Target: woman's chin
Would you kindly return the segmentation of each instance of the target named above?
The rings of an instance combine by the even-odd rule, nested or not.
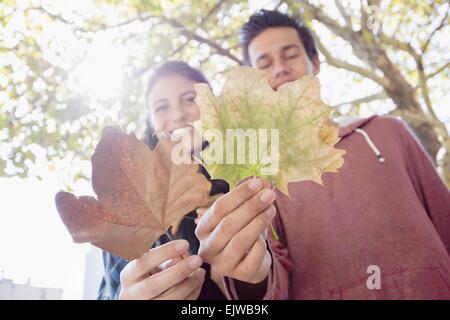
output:
[[[190,153],[197,153],[201,151],[203,143],[203,138],[200,134],[194,127],[190,126],[185,126],[187,127],[177,128],[171,132],[172,139],[180,141],[183,145],[183,149]]]
[[[187,126],[179,128],[178,128],[171,131],[171,135],[174,137],[180,137],[180,138],[184,136],[184,135],[189,133],[189,134],[193,131],[193,127],[191,126]]]

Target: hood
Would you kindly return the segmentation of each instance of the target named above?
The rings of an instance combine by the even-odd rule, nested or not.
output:
[[[385,163],[386,159],[372,140],[366,131],[361,128],[375,118],[379,116],[373,114],[373,116],[366,118],[361,119],[357,119],[351,122],[346,125],[339,128],[339,137],[342,139],[354,132],[360,134],[374,154],[379,163]]]
[[[354,118],[349,121],[345,121],[345,125],[339,127],[339,137],[343,138],[344,137],[355,131],[355,129],[363,127],[365,124],[371,121],[375,118],[379,116],[375,115],[374,115],[367,118]]]

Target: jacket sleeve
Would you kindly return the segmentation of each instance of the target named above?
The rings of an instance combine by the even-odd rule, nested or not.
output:
[[[285,238],[279,213],[279,209],[275,201],[275,206],[277,210],[277,214],[272,224],[278,236],[279,240],[275,240],[270,229],[269,230],[267,240],[267,247],[272,259],[272,266],[268,276],[267,287],[263,299],[266,300],[279,300],[288,299],[289,287],[289,275],[292,269],[292,264],[285,243]],[[239,294],[236,290],[234,279],[225,276],[223,279],[226,291],[227,298],[231,300],[239,300]]]
[[[103,251],[104,274],[102,280],[100,284],[98,293],[97,300],[114,300],[118,299],[119,294],[120,290],[120,274],[121,270],[125,267],[128,262],[125,260],[108,252]]]
[[[401,136],[405,146],[406,158],[407,166],[416,191],[447,250],[450,255],[450,193],[448,188],[436,170],[431,159],[406,123],[402,121]]]

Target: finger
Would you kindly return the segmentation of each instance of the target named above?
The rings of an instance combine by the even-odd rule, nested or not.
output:
[[[196,233],[198,237],[202,237],[203,235],[208,234],[212,231],[223,218],[242,204],[249,199],[261,189],[263,184],[261,179],[257,178],[254,178],[240,185],[230,192],[218,198],[210,208],[204,214],[196,229]]]
[[[191,275],[184,280],[173,287],[169,290],[158,297],[154,300],[181,300],[186,299],[190,296],[196,291],[200,292],[205,276],[206,272],[203,268],[199,268]]]
[[[254,244],[245,258],[236,267],[231,273],[231,277],[235,278],[239,280],[254,283],[258,283],[262,281],[266,277],[266,273],[270,268],[272,261],[270,254],[267,249],[267,245],[266,242],[259,239]],[[260,272],[263,270],[265,272]]]
[[[273,187],[272,183],[265,179],[262,179],[263,187],[264,188],[274,189],[273,188]]]
[[[276,198],[275,192],[270,189],[263,189],[250,199],[223,219],[212,232],[208,239],[207,243],[202,247],[202,254],[208,252],[207,256],[218,254],[227,245],[234,235],[244,228],[257,216],[266,210],[271,209],[267,212],[271,217],[275,211],[275,207],[271,204]]]
[[[198,217],[194,219],[194,223],[197,224],[198,224],[199,221],[204,214],[208,209],[207,207],[200,207],[202,208],[197,208],[196,210],[197,216]]]
[[[268,234],[268,232],[269,228],[266,228],[263,232],[261,236],[261,237],[263,241],[267,240]]]
[[[148,299],[152,299],[157,297],[165,292],[188,277],[192,272],[199,268],[202,264],[202,259],[198,256],[191,256],[185,259],[184,259],[174,266],[168,269],[162,271],[135,284],[137,291]]]
[[[275,210],[272,205],[265,211],[253,219],[245,228],[240,231],[231,239],[229,243],[221,253],[220,264],[219,269],[221,269],[223,273],[229,274],[244,258],[246,256],[253,245],[260,237],[262,233],[270,224],[275,214]]]
[[[199,298],[201,291],[202,290],[204,281],[202,281],[202,282],[191,294],[186,297],[185,296],[185,300],[197,300]]]
[[[180,261],[182,260],[181,256],[166,261],[159,265],[160,270],[164,270],[169,268],[175,265]]]
[[[121,283],[128,284],[136,282],[143,277],[147,277],[150,271],[161,264],[165,261],[178,257],[183,254],[189,249],[189,243],[185,240],[175,240],[150,250],[139,258],[128,263],[121,273]]]
[[[201,207],[196,209],[197,217],[200,218],[208,209],[208,207]]]
[[[202,289],[202,285],[201,285],[188,296],[183,300],[197,300],[199,297]]]

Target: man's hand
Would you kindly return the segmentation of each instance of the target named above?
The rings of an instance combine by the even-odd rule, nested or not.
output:
[[[274,191],[269,188],[264,188],[262,179],[251,179],[230,192],[218,198],[208,210],[203,213],[196,230],[196,234],[200,242],[199,255],[207,262],[220,274],[245,282],[256,284],[265,280],[269,273],[272,261],[266,246],[265,235],[276,213],[273,203],[276,196]]]

